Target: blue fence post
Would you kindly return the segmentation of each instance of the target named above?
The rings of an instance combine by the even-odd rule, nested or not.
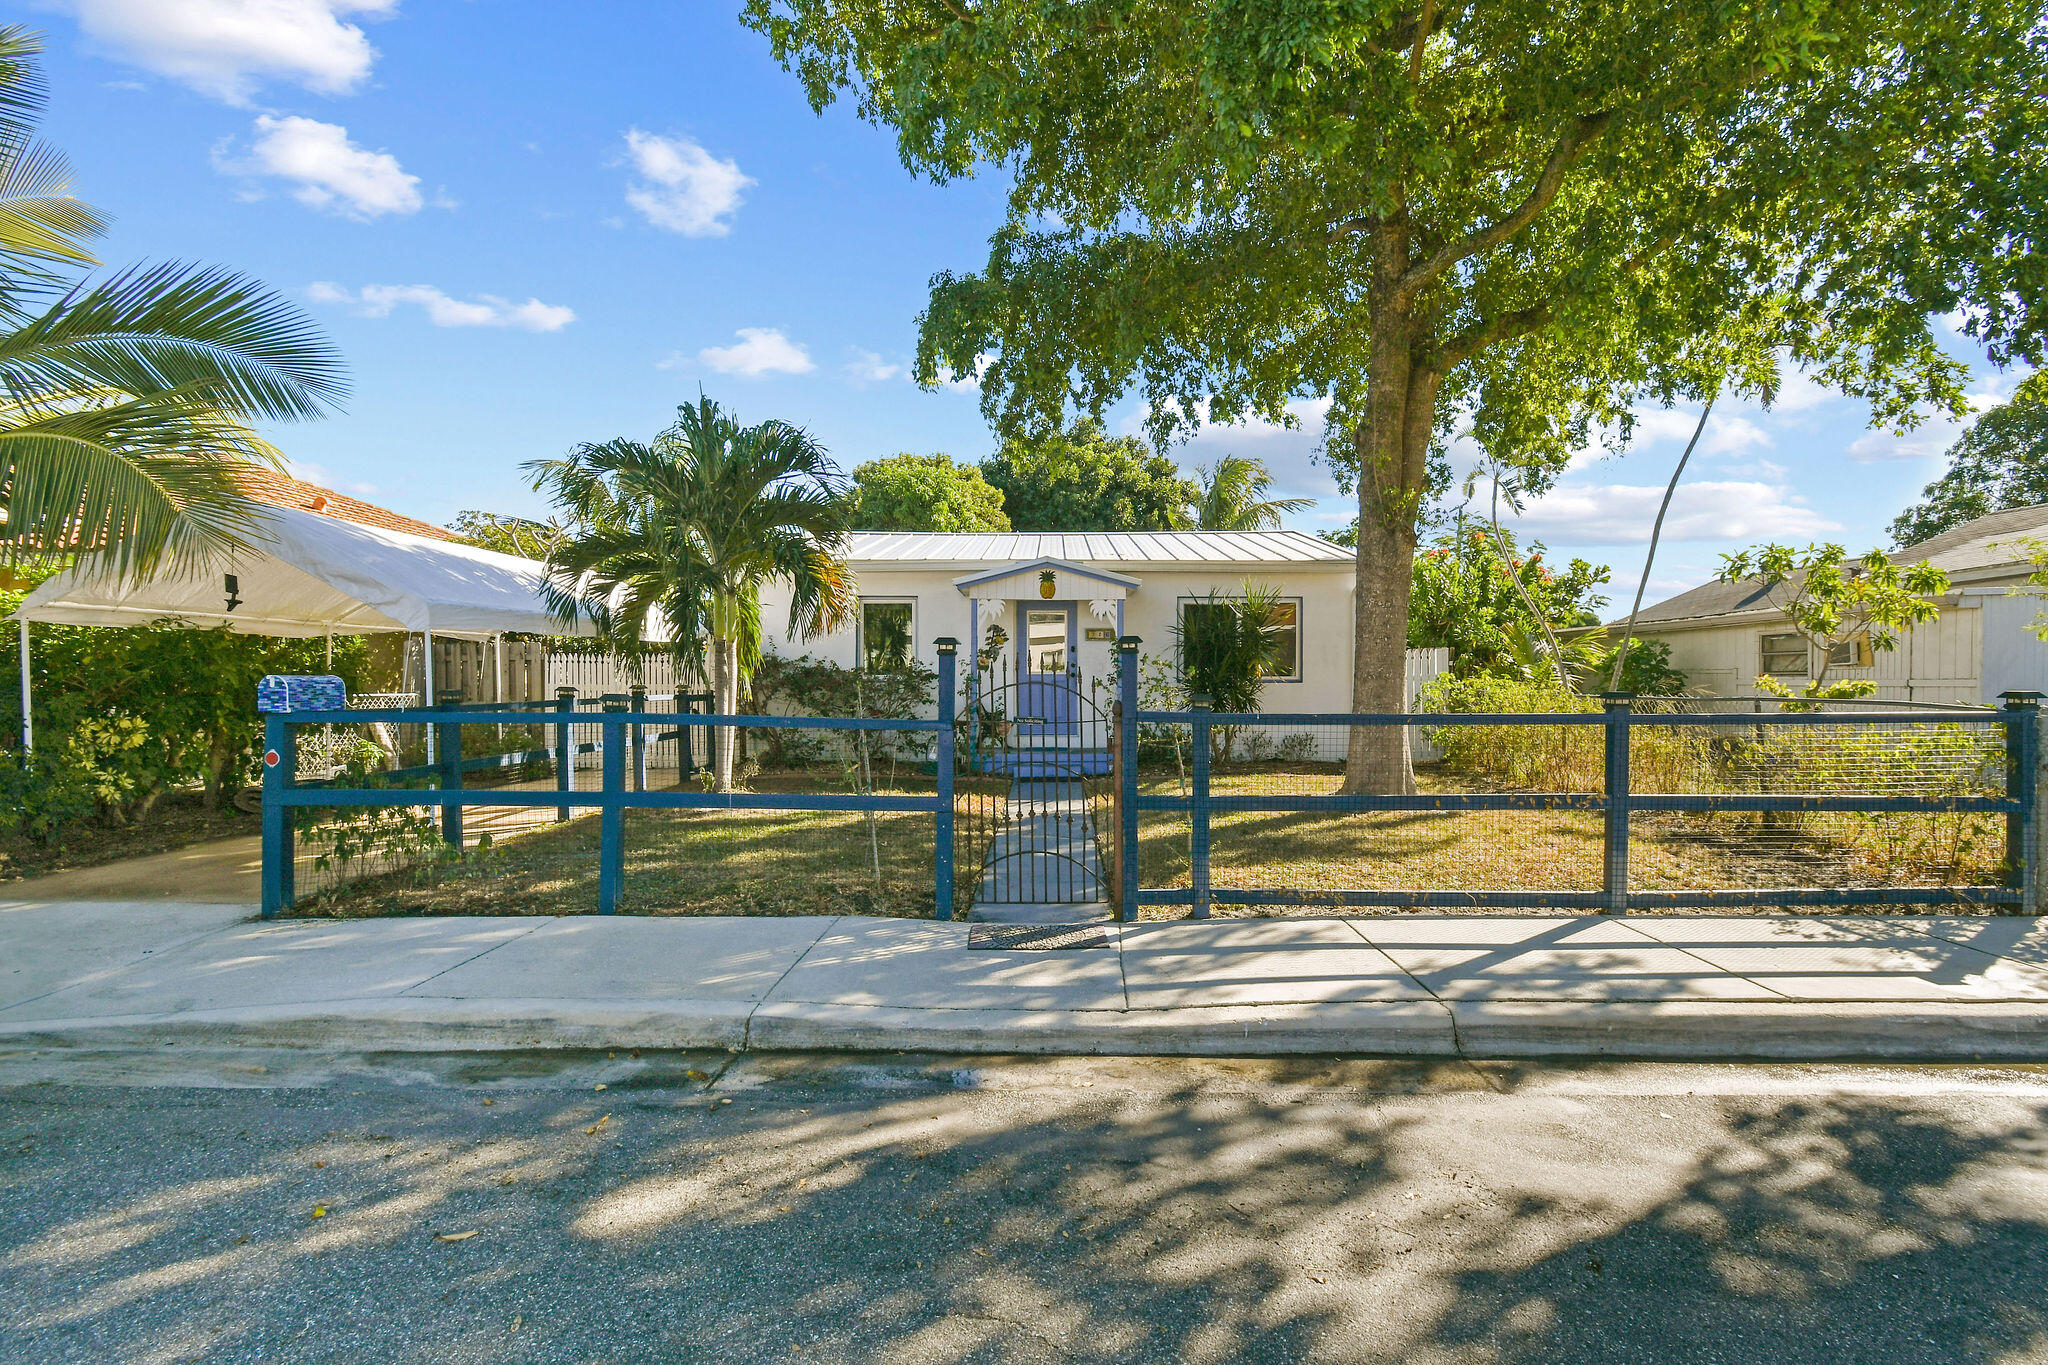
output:
[[[1191,823],[1190,844],[1193,919],[1210,918],[1211,877],[1210,872],[1210,745],[1209,698],[1197,695],[1191,699],[1192,785],[1190,808]]]
[[[1125,634],[1116,641],[1118,665],[1119,788],[1116,862],[1120,892],[1119,919],[1126,923],[1138,919],[1138,892],[1141,880],[1137,799],[1138,739],[1138,652],[1142,639]]]
[[[292,907],[294,896],[293,810],[283,804],[283,794],[292,787],[296,769],[296,736],[287,717],[275,714],[266,716],[261,828],[262,843],[261,916],[267,920]]]
[[[574,713],[576,691],[575,687],[559,687],[556,691],[555,710],[561,718],[556,723],[556,752],[555,771],[556,787],[559,792],[573,791],[574,746],[572,726],[569,719]],[[564,805],[557,808],[557,820],[564,823],[571,818],[571,807]]]
[[[1604,709],[1604,832],[1602,914],[1622,914],[1628,910],[1629,871],[1630,775],[1630,742],[1633,693],[1602,693],[1601,698]]]
[[[2001,694],[2006,710],[2007,795],[2019,807],[2007,817],[2006,861],[2008,885],[2021,893],[2017,913],[2030,916],[2038,914],[2040,877],[2036,864],[2038,849],[2039,722],[2042,693],[2031,691],[2008,691]]]
[[[438,786],[444,790],[460,790],[463,784],[462,767],[463,749],[461,724],[455,721],[435,722],[438,769]],[[444,841],[459,854],[464,844],[463,813],[461,805],[450,804],[441,806],[441,822]],[[459,690],[438,691],[433,700],[433,709],[453,711],[460,705],[462,694]]]
[[[938,804],[935,838],[935,915],[938,920],[950,920],[954,917],[955,843],[955,738],[958,641],[952,637],[939,637],[935,641],[938,663],[938,696],[939,728],[935,753]]]
[[[644,724],[635,722],[631,727],[631,747],[633,766],[633,790],[640,792],[647,791],[647,744]],[[646,714],[648,694],[645,685],[636,685],[629,689],[629,709],[636,714]]]
[[[624,724],[613,718],[626,705],[622,699],[608,696],[604,702],[606,716],[601,729],[602,794],[599,881],[599,913],[606,914],[616,913],[621,888],[623,869],[623,829],[625,773]]]

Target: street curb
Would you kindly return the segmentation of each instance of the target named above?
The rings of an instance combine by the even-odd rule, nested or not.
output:
[[[243,1007],[172,1014],[113,1016],[0,1023],[0,1044],[56,1047],[151,1046],[173,1043],[296,1048],[408,1051],[517,1051],[627,1046],[652,1048],[744,1050],[752,1001],[682,1000],[653,1005],[645,1001],[508,1000],[323,1002],[320,1006]]]
[[[1878,1062],[1931,1061],[2048,1062],[2048,1004],[1941,1002],[1514,1002],[1446,1001],[1458,1033],[1461,1055],[1471,1058],[1607,1057],[1644,1060],[1824,1060]]]
[[[1254,1057],[1321,1055],[1374,1055],[1482,1060],[1545,1059],[2048,1063],[2048,1004],[1680,1002],[1364,1002],[1276,1007],[1192,1007],[1167,1010],[959,1010],[736,1000],[382,1000],[0,1023],[0,1046],[66,1048],[196,1045],[404,1051],[512,1051],[627,1047],[748,1051],[842,1050],[990,1054]]]
[[[1430,1001],[1376,1002],[1280,1006],[1186,1007],[1167,1010],[1010,1011],[986,1009],[939,1010],[778,1001],[759,1006],[749,1025],[748,1046],[754,1050],[874,1050],[1051,1055],[1249,1056],[1354,1054],[1453,1057],[1458,1053],[1449,1017],[1441,1005]]]

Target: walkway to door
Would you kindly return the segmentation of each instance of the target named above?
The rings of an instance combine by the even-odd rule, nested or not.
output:
[[[1084,783],[1074,778],[1013,776],[999,827],[989,845],[971,918],[985,920],[1070,923],[1109,917],[1095,825]]]
[[[974,919],[1045,923],[1073,923],[1108,919],[1107,892],[1090,789],[1103,787],[1109,773],[1107,721],[1069,675],[1047,672],[976,695],[976,739],[970,758],[977,771],[1008,776],[1007,791],[981,797],[963,826],[972,858],[979,857],[980,874],[971,914]]]

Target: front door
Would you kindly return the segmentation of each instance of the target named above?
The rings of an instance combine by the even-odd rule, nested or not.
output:
[[[1027,736],[1068,736],[1074,734],[1077,720],[1076,697],[1077,688],[1073,638],[1074,610],[1069,606],[1047,607],[1027,606],[1024,612],[1024,637],[1021,663],[1019,719]]]

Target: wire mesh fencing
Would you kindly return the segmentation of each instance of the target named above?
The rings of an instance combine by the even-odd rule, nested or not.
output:
[[[2003,710],[1742,699],[1631,703],[1619,698],[1570,711],[1529,715],[1232,715],[1137,710],[1120,723],[1119,799],[1135,808],[1125,825],[1136,851],[1134,885],[1119,888],[1123,913],[1262,913],[1274,906],[1591,910],[1920,906],[1983,909],[2030,904],[2024,865],[2035,825],[2036,708],[2028,697]],[[1420,731],[1434,760],[1410,764],[1406,736]]]
[[[375,745],[362,743],[362,763],[337,767],[320,758],[321,736],[370,724],[348,713],[270,717],[266,733],[264,909],[274,914],[304,898],[337,913],[574,913],[625,909],[650,913],[787,914],[828,913],[949,914],[952,906],[953,721],[943,700],[940,718],[709,716],[708,697],[635,694],[586,699],[567,695],[519,709],[484,703],[393,711],[385,719],[422,727],[436,740],[433,762],[397,768],[369,763]]]

